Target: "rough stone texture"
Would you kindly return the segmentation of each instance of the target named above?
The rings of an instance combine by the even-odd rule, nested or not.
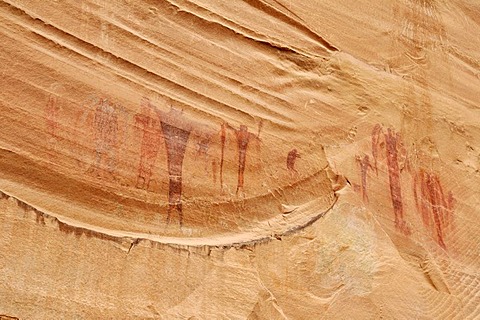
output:
[[[7,0],[0,3],[1,83],[0,108],[0,319],[475,319],[480,317],[479,233],[480,98],[480,6],[475,0],[332,1],[236,0],[102,1],[98,0],[56,1]]]

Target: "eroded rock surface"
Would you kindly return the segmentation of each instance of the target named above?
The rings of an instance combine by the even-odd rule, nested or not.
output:
[[[478,100],[480,96],[480,6],[472,0],[371,2],[367,1],[182,1],[34,1],[5,1],[0,4],[1,42],[0,153],[0,319],[147,319],[475,319],[480,316],[479,233],[478,215],[480,136]]]

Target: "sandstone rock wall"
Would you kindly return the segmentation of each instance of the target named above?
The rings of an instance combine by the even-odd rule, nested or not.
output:
[[[0,113],[0,319],[475,319],[480,316],[479,227],[480,91],[480,7],[474,0],[386,1],[182,1],[81,0],[43,1],[8,0],[0,3],[1,82]]]

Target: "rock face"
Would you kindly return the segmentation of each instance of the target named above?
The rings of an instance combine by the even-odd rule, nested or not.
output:
[[[198,0],[141,1],[121,0],[42,1],[10,0],[0,3],[2,92],[0,99],[0,319],[475,319],[480,317],[479,167],[480,163],[480,36],[480,5],[472,0],[339,1],[283,0],[236,1]]]

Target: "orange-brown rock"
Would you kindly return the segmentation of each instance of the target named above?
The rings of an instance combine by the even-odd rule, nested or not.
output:
[[[181,0],[151,1],[113,0],[50,1],[7,0],[0,3],[1,80],[0,113],[0,319],[475,319],[480,317],[480,257],[478,211],[480,148],[480,52],[480,6],[474,0],[410,0],[379,2],[361,1],[262,0],[256,1]]]

